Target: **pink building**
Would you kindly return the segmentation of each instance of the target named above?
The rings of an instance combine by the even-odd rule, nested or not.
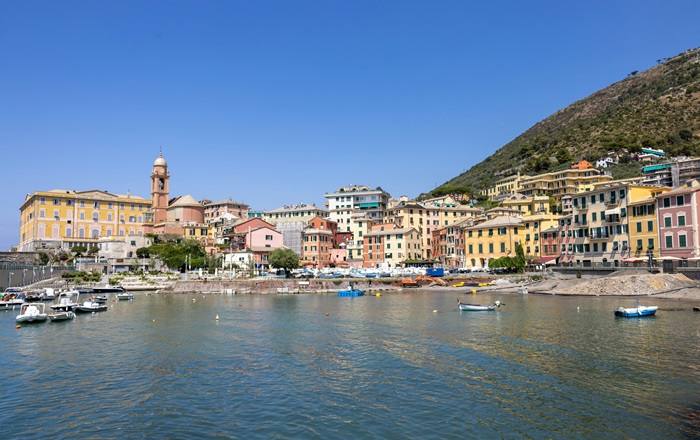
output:
[[[700,185],[699,181],[692,181],[687,184],[671,191],[662,194],[657,197],[657,218],[659,229],[660,257],[674,257],[684,259],[700,256],[700,241],[698,237],[698,218],[700,214],[698,196]]]
[[[254,251],[257,249],[275,249],[283,247],[282,233],[270,227],[264,226],[249,231],[246,236],[246,247]]]

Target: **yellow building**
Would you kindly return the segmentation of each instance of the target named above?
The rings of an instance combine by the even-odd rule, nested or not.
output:
[[[493,186],[481,191],[480,195],[487,196],[489,199],[494,200],[505,195],[520,193],[522,180],[531,176],[523,175],[519,173],[514,175],[508,176],[498,180],[496,182]]]
[[[657,227],[653,212],[643,206],[654,203],[649,200],[670,189],[665,187],[634,184],[627,180],[611,182],[605,185],[596,185],[594,190],[578,194],[573,197],[572,230],[575,239],[571,247],[572,253],[570,261],[579,264],[609,264],[615,266],[632,257],[644,256],[649,248],[649,238],[653,239],[653,253],[658,247],[658,240],[656,236]],[[637,250],[638,240],[642,240],[639,256]],[[632,219],[633,207],[638,215]],[[649,220],[653,221],[649,232]]]
[[[144,217],[151,206],[151,201],[134,195],[118,195],[98,190],[81,191],[65,190],[52,190],[28,194],[20,208],[20,233],[18,250],[23,251],[33,251],[43,249],[69,249],[74,246],[96,247],[100,238],[115,236],[140,236],[144,233],[143,229]]]
[[[522,229],[522,217],[502,216],[465,228],[465,262],[467,268],[486,268],[491,260],[506,256],[515,256],[515,244],[524,240],[524,232]]]
[[[631,256],[637,258],[647,258],[650,253],[655,258],[660,256],[660,244],[658,240],[658,224],[656,212],[656,197],[649,197],[628,203],[629,237],[630,235]],[[659,193],[668,191],[668,189],[659,192]]]
[[[409,201],[403,201],[387,210],[387,219],[400,227],[406,228],[411,227],[415,228],[419,233],[421,242],[421,254],[423,259],[429,260],[433,259],[432,236],[433,231],[482,214],[483,210],[456,203],[452,204]]]
[[[546,214],[550,213],[549,197],[540,195],[530,196],[526,196],[522,194],[513,194],[501,202],[502,207],[519,211],[521,215]]]
[[[558,226],[560,216],[549,213],[540,213],[535,215],[517,216],[504,216],[496,217],[478,224],[465,228],[465,259],[467,267],[476,267],[480,268],[487,267],[490,260],[506,256],[515,256],[515,244],[519,242],[526,257],[536,258],[543,256],[543,249],[541,243],[541,231]]]
[[[593,184],[604,183],[612,180],[612,176],[603,174],[598,170],[594,168],[571,168],[563,170],[522,178],[520,192],[525,195],[529,196],[536,195],[542,195],[554,197],[558,202],[565,195],[575,194],[582,188],[586,188]]]

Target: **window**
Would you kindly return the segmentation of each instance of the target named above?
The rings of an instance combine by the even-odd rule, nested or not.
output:
[[[470,244],[468,246],[468,252],[469,254],[473,254],[473,246],[474,245]]]
[[[670,197],[669,199],[668,197],[663,199],[663,207],[668,208],[666,207],[670,207]]]
[[[676,197],[676,205],[679,206],[683,206],[684,204],[684,196],[681,195]]]
[[[597,213],[595,212],[592,213],[592,219],[591,217],[592,222],[595,222],[597,219]]]
[[[672,237],[673,236],[669,235],[665,237],[665,241],[666,247],[667,248],[669,249],[673,247],[672,238]]]
[[[652,220],[648,220],[650,221],[647,221],[647,230],[648,232],[652,232],[654,228],[654,224]]]
[[[648,240],[648,244],[647,245],[650,250],[654,249],[654,240],[653,238],[649,238]]]
[[[500,251],[501,253],[505,253],[506,251],[506,246],[504,242],[501,242],[500,245]]]
[[[642,224],[641,222],[637,222],[636,225],[636,232],[641,233],[642,231]]]
[[[480,242],[480,244],[478,244],[478,252],[479,254],[483,254],[483,246]]]
[[[684,248],[687,247],[686,236],[687,235],[679,235],[678,239],[679,241],[679,246],[680,248]]]
[[[643,247],[643,241],[642,239],[638,239],[637,242],[637,250],[641,250]]]
[[[664,226],[667,227],[671,227],[672,225],[672,221],[670,216],[668,216],[664,218]]]
[[[265,240],[267,241],[271,241],[273,238],[273,236],[271,235],[265,235]]]
[[[677,226],[685,226],[685,215],[678,215],[677,220]]]

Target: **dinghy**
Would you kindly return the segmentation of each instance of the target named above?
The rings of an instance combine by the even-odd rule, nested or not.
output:
[[[126,292],[121,292],[123,293],[119,293],[116,295],[118,300],[122,301],[123,300],[132,300],[134,299],[134,295],[132,293]]]
[[[48,315],[50,321],[53,322],[57,322],[62,321],[71,320],[75,318],[75,314],[71,311],[63,311],[61,312],[56,312]]]
[[[637,306],[639,307],[629,308],[620,307],[614,311],[615,316],[622,317],[632,318],[633,317],[647,317],[654,316],[659,306]]]
[[[338,296],[341,297],[357,297],[364,296],[364,291],[357,289],[349,289],[347,290],[342,290],[338,292]]]
[[[458,306],[460,311],[494,311],[503,304],[499,301],[497,301],[492,305],[468,304],[462,303],[458,300]]]
[[[75,309],[78,305],[77,300],[79,295],[78,291],[68,291],[66,292],[61,292],[58,296],[57,301],[58,302],[50,306],[52,310],[59,311],[71,311]]]
[[[90,300],[88,300],[79,305],[74,310],[79,313],[89,313],[107,311],[109,306]]]
[[[20,314],[16,318],[16,323],[24,323],[43,322],[47,320],[47,315],[45,312],[45,304],[41,303],[24,303],[20,309]]]

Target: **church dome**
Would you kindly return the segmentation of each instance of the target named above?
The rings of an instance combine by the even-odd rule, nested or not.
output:
[[[153,164],[155,166],[167,166],[166,160],[164,158],[161,153],[155,160]]]

